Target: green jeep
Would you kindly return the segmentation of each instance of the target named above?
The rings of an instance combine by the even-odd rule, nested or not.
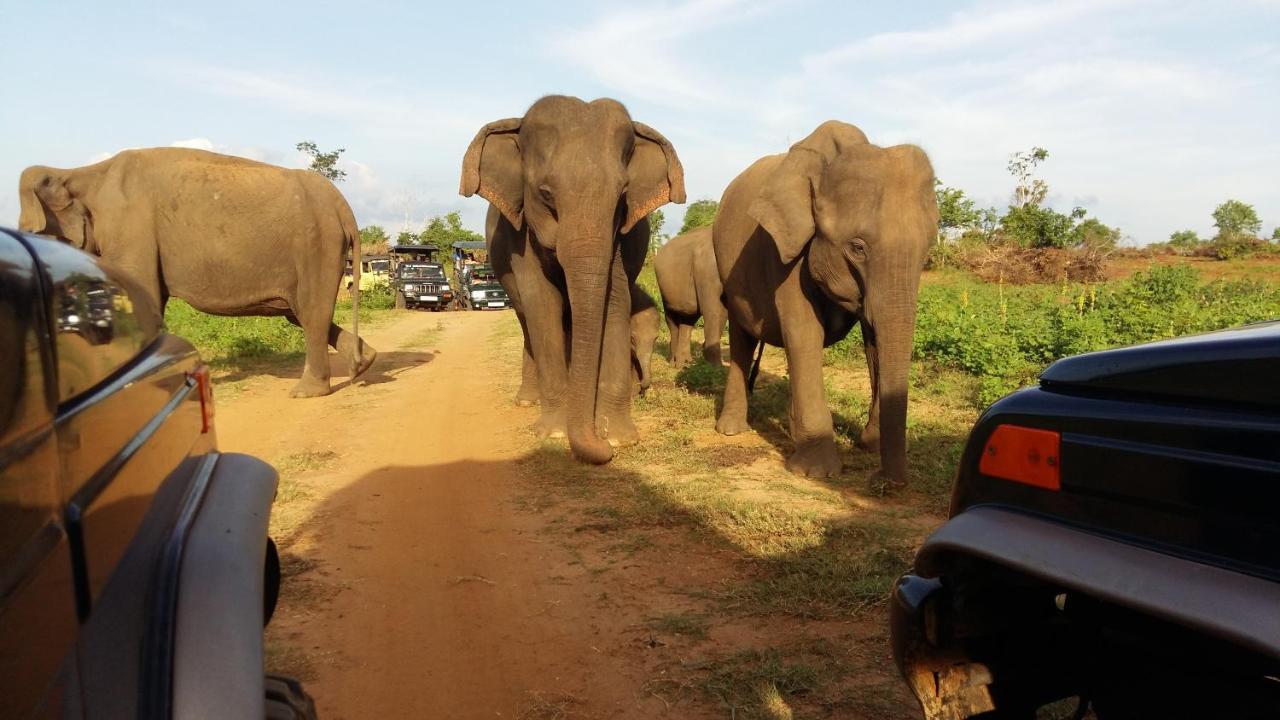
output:
[[[454,293],[441,263],[436,260],[437,249],[429,246],[410,246],[398,245],[391,248],[389,253],[391,262],[390,281],[395,297],[395,308],[427,308],[436,311],[448,308],[454,299]]]

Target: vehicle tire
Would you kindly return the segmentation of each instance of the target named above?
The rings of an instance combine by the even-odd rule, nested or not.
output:
[[[276,675],[267,675],[265,679],[266,697],[266,720],[316,720],[317,716],[314,702],[298,680],[289,677]]]
[[[407,305],[406,298],[403,292],[396,290],[395,293],[395,309],[406,309]]]

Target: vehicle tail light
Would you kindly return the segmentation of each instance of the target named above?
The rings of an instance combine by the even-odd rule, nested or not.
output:
[[[1060,490],[1060,436],[1059,432],[1006,424],[998,425],[986,442],[978,468],[982,474],[1055,491]]]
[[[214,404],[212,384],[208,365],[200,365],[191,375],[196,382],[197,388],[199,393],[202,417],[201,433],[207,433],[213,428],[214,410]]]

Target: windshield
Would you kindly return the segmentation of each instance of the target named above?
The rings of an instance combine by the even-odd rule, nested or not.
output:
[[[443,269],[439,266],[409,265],[405,265],[401,267],[401,274],[403,278],[420,279],[442,279],[444,276]]]
[[[369,263],[370,269],[374,272],[389,272],[389,260],[377,260]]]

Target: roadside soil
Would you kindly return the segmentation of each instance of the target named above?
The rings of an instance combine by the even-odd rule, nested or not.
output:
[[[349,385],[343,364],[333,355],[335,393],[322,399],[294,400],[287,395],[300,369],[289,365],[256,374],[239,373],[218,397],[216,424],[222,450],[262,456],[280,468],[282,483],[271,525],[285,564],[284,592],[268,633],[268,669],[302,677],[326,720],[370,718],[720,718],[752,716],[735,705],[738,685],[794,669],[752,649],[781,647],[817,668],[839,663],[853,682],[847,703],[818,713],[830,717],[911,717],[915,704],[891,673],[882,615],[839,620],[729,613],[717,615],[706,597],[738,581],[744,571],[739,555],[688,526],[655,524],[640,537],[583,516],[584,505],[548,500],[548,487],[528,471],[540,454],[568,451],[539,444],[527,430],[538,410],[511,403],[519,370],[518,327],[511,312],[405,312],[370,330],[365,339],[381,352],[367,376]],[[875,701],[861,710],[862,687]]]

